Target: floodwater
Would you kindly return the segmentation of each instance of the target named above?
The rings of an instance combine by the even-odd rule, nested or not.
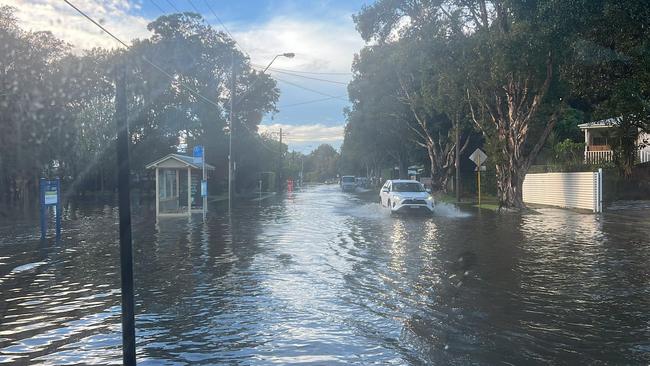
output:
[[[212,209],[205,224],[199,216],[154,220],[148,207],[134,207],[134,228],[138,360],[143,365],[264,364],[462,365],[467,364],[649,364],[650,354],[650,204],[621,203],[599,216],[547,208],[527,215],[458,210],[442,204],[434,217],[391,217],[375,203],[375,194],[356,195],[339,192],[337,186],[316,186],[279,198],[237,203],[231,216],[217,204]],[[117,210],[114,206],[93,204],[67,209],[62,242],[38,240],[38,221],[24,220],[0,223],[0,364],[119,364],[121,360],[119,261]]]

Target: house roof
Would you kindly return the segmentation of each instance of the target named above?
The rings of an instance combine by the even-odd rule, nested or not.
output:
[[[191,167],[197,169],[202,169],[202,164],[194,164],[194,157],[178,154],[169,154],[147,165],[145,169],[150,169],[158,167],[163,163],[171,159],[179,162],[185,167]],[[206,169],[214,171],[215,167],[207,163],[205,165]]]
[[[616,117],[614,118],[610,118],[597,121],[589,122],[581,124],[578,125],[579,128],[584,130],[585,129],[605,128],[609,128],[618,125],[620,117]]]

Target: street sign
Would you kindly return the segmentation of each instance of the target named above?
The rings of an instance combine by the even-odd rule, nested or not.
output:
[[[60,179],[52,180],[48,180],[41,178],[39,183],[40,193],[40,215],[41,237],[43,239],[45,238],[47,230],[47,214],[49,210],[49,206],[54,206],[56,217],[56,236],[59,240],[61,233],[61,188]]]
[[[193,147],[193,160],[194,164],[202,164],[203,162],[203,147],[200,145]]]
[[[473,161],[477,166],[481,166],[487,159],[487,155],[479,148],[478,148],[470,155],[469,159]]]
[[[482,165],[487,160],[487,156],[479,147],[470,155],[469,159],[473,161],[476,166],[477,178],[478,203],[478,206],[481,207],[481,171],[485,171],[486,167]]]
[[[207,197],[208,190],[207,189],[207,182],[206,180],[202,180],[201,183],[201,196],[203,197]]]
[[[480,168],[480,171],[484,172],[487,171],[487,167],[484,165],[483,164]],[[475,167],[474,171],[479,171],[479,167]]]
[[[44,184],[43,191],[43,205],[54,205],[58,203],[59,189],[57,181],[55,180],[50,181],[46,180]]]

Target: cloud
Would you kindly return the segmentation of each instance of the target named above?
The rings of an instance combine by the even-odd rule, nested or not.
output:
[[[2,5],[8,5],[17,9],[16,15],[20,22],[21,28],[30,31],[50,31],[57,37],[71,44],[75,50],[87,49],[94,47],[112,48],[121,47],[119,44],[61,0],[4,0]],[[105,1],[83,0],[76,0],[73,4],[106,27],[122,40],[128,43],[133,39],[147,37],[149,33],[146,26],[151,20],[130,13],[140,9],[140,4],[124,0],[109,0]]]
[[[344,125],[334,126],[328,126],[321,124],[299,124],[295,125],[283,124],[272,124],[270,125],[260,125],[259,128],[260,133],[273,132],[278,132],[281,127],[283,131],[283,142],[287,143],[290,149],[305,152],[311,151],[321,144],[327,143],[332,145],[337,149],[343,140],[344,134]]]
[[[273,66],[279,68],[286,68],[294,70],[328,72],[350,72],[353,55],[364,45],[363,41],[355,30],[353,22],[349,17],[336,17],[325,20],[310,19],[306,20],[296,16],[277,16],[264,23],[256,25],[247,25],[245,30],[238,29],[234,26],[233,36],[237,39],[244,50],[250,54],[253,63],[266,66],[276,54],[287,52],[293,52],[297,55],[292,59],[278,58]]]
[[[230,31],[255,64],[266,65],[277,53],[293,52],[297,55],[294,59],[278,58],[274,64],[275,67],[306,71],[349,72],[353,55],[363,46],[363,42],[355,29],[349,14],[331,15],[321,19],[306,18],[304,14],[299,12],[286,15],[272,16],[267,20],[257,23],[231,23],[227,24]],[[61,0],[4,0],[3,5],[15,6],[20,24],[25,30],[40,31],[49,30],[56,36],[71,44],[78,50],[95,47],[114,48],[120,45],[115,41]],[[127,43],[136,38],[147,38],[150,34],[146,27],[152,20],[135,13],[141,13],[141,6],[139,2],[124,0],[74,0],[75,5]],[[203,14],[214,27],[221,30],[219,24],[213,21],[207,12]]]
[[[279,57],[272,67],[291,70],[305,71],[350,73],[353,55],[365,44],[356,31],[349,12],[333,9],[318,8],[316,1],[310,13],[301,3],[288,2],[287,8],[269,10],[269,17],[252,22],[226,23],[227,27],[241,46],[250,55],[253,65],[266,66],[277,53],[293,52],[297,55],[291,59]],[[293,105],[286,109],[282,108],[275,118],[297,125],[286,125],[286,130],[293,133],[289,142],[294,145],[323,142],[339,144],[343,137],[342,110],[346,102],[336,98],[316,103],[295,106],[294,104],[312,101],[330,96],[345,98],[347,93],[346,85],[326,82],[271,71],[278,80],[281,91],[280,105]],[[76,51],[93,47],[112,48],[123,47],[61,0],[3,0],[3,4],[15,7],[20,26],[25,30],[38,31],[49,30],[57,37],[71,44]],[[127,43],[136,38],[148,38],[150,34],[146,27],[152,20],[142,15],[141,1],[123,0],[73,0],[74,4]],[[352,75],[323,75],[301,74],[305,76],[326,79],[347,83]],[[319,116],[319,124],[300,124],[315,115]],[[206,20],[219,30],[219,23],[212,19],[209,13],[204,13]],[[321,94],[299,88],[296,84],[316,91]]]

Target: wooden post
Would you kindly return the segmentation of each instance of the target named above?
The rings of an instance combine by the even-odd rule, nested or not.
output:
[[[192,167],[188,166],[187,171],[188,176],[187,179],[187,195],[188,199],[187,202],[188,206],[187,210],[188,216],[191,216],[191,168]]]
[[[585,147],[584,158],[584,162],[587,163],[588,161],[589,140],[589,130],[587,129],[584,130],[585,138]]]
[[[155,201],[156,207],[156,217],[160,216],[159,215],[159,202],[160,198],[159,189],[159,169],[157,166],[155,169],[155,191],[156,197]]]
[[[176,187],[175,194],[177,201],[177,210],[181,211],[180,210],[180,194],[179,190],[180,182],[180,171],[179,169],[175,169],[176,173]]]
[[[476,169],[478,169],[478,205],[480,208],[481,204],[481,184],[480,180],[481,174],[480,175],[481,171],[480,166]]]

